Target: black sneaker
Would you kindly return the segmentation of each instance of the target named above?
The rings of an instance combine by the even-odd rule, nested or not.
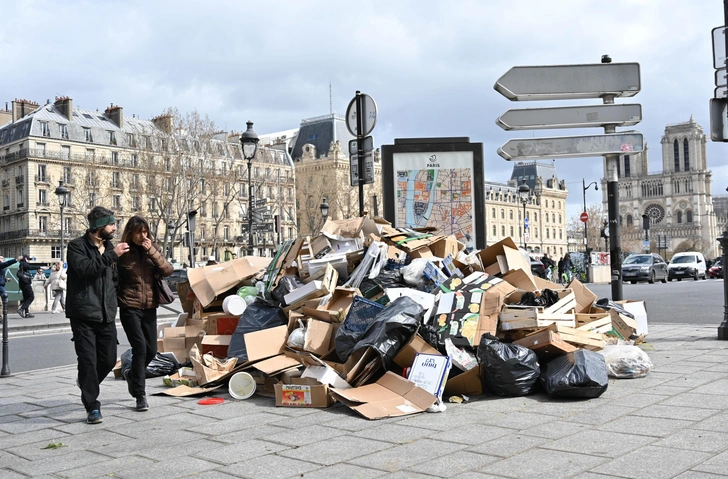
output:
[[[25,318],[33,318],[36,316],[30,313],[25,313]]]
[[[103,418],[99,410],[92,410],[88,415],[87,419],[87,423],[90,424],[97,424],[102,422]]]
[[[21,318],[25,318],[26,317],[25,312],[23,309],[18,309],[17,313],[18,313]]]
[[[147,402],[146,396],[139,396],[136,400],[136,405],[135,410],[140,412],[147,411],[148,411],[149,407],[148,403]]]

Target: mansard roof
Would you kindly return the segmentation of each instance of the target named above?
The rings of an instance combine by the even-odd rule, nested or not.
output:
[[[300,159],[303,155],[303,147],[307,144],[312,144],[315,148],[319,157],[328,155],[331,142],[336,140],[340,141],[345,154],[348,156],[348,141],[355,139],[347,130],[344,118],[334,113],[328,115],[302,120],[300,126],[291,155],[294,160]]]

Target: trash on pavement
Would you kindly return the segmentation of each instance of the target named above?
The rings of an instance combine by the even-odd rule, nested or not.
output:
[[[651,370],[653,366],[648,356],[643,350],[636,346],[632,345],[618,345],[607,345],[601,353],[604,357],[609,376],[617,378],[640,378],[646,376]]]
[[[554,359],[545,365],[541,378],[541,382],[546,392],[555,397],[588,398],[597,398],[608,388],[608,376],[604,357],[598,353],[584,349],[580,349]]]

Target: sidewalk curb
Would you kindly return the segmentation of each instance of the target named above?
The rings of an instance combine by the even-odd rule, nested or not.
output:
[[[38,335],[66,333],[72,331],[67,319],[66,318],[65,323],[60,322],[29,325],[14,325],[8,327],[8,338],[21,337]],[[175,315],[164,315],[157,318],[157,324],[164,324],[173,322],[178,317]],[[117,327],[121,327],[121,322],[117,318],[115,322]]]

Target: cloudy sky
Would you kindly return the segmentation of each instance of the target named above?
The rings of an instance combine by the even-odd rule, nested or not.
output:
[[[715,89],[710,30],[724,23],[721,0],[553,0],[502,0],[456,1],[412,0],[189,1],[119,0],[91,1],[3,0],[0,4],[0,58],[5,67],[0,79],[0,102],[22,97],[42,103],[62,94],[72,97],[77,108],[102,110],[111,103],[123,106],[126,114],[150,119],[172,105],[184,113],[194,110],[207,115],[225,130],[244,130],[246,120],[252,119],[259,135],[297,127],[301,119],[330,113],[329,83],[333,91],[333,111],[342,114],[357,89],[376,99],[380,118],[373,134],[377,146],[393,143],[394,138],[464,136],[484,144],[486,179],[506,182],[513,166],[495,154],[498,147],[510,138],[588,133],[574,130],[506,132],[494,124],[497,117],[510,108],[557,106],[554,102],[509,102],[493,89],[494,82],[512,66],[596,63],[607,53],[617,62],[640,62],[643,91],[634,98],[616,101],[642,103],[644,120],[634,128],[643,132],[651,148],[650,171],[661,170],[661,138],[665,125],[687,121],[692,115],[709,135],[708,102]],[[581,180],[598,181],[604,176],[601,158],[557,160],[558,172],[570,188],[569,216],[581,211]],[[724,193],[728,182],[728,144],[707,142],[709,168],[713,170],[713,194]],[[599,203],[603,192],[588,191],[587,203]],[[561,104],[600,103],[595,99]]]

